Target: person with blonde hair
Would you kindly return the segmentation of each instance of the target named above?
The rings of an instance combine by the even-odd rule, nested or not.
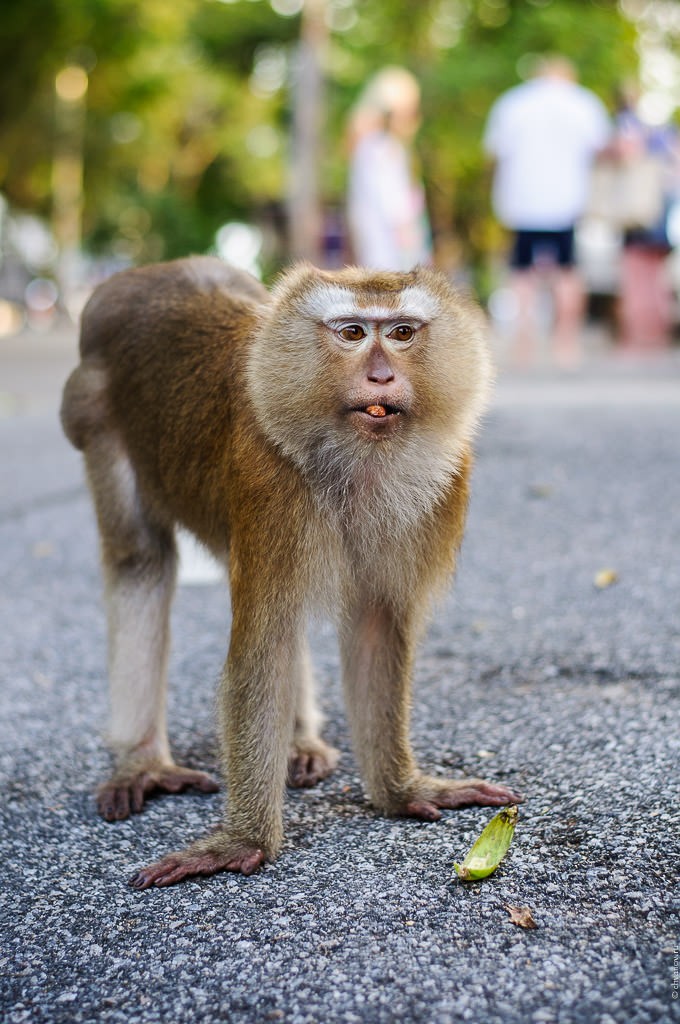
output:
[[[420,88],[414,76],[402,67],[387,67],[378,72],[367,84],[350,114],[348,129],[350,156],[347,202],[347,218],[353,257],[358,264],[372,269],[406,271],[417,265],[431,262],[430,234],[423,187],[413,170],[412,142],[420,124]]]

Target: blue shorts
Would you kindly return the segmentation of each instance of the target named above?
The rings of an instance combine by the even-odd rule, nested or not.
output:
[[[572,267],[575,261],[574,228],[570,228],[563,230],[548,231],[538,230],[517,230],[510,258],[510,267],[520,270],[536,267],[540,268],[549,266]]]

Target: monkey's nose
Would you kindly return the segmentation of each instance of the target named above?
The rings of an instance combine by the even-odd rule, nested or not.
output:
[[[395,374],[385,354],[382,349],[378,347],[371,352],[366,370],[367,379],[372,383],[379,384],[387,384],[391,382],[395,379]]]

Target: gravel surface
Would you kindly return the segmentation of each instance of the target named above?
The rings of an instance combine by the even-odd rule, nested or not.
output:
[[[479,442],[469,526],[455,589],[436,614],[417,664],[412,737],[423,766],[436,773],[475,773],[521,787],[527,796],[509,855],[493,878],[468,885],[453,878],[453,860],[460,860],[494,812],[481,808],[446,814],[436,825],[380,819],[364,801],[342,710],[334,634],[323,622],[311,635],[330,739],[343,753],[338,771],[315,790],[290,792],[286,805],[286,841],[279,861],[247,879],[226,874],[164,890],[132,891],[125,881],[137,867],[204,832],[219,816],[221,796],[161,798],[131,821],[110,825],[96,818],[91,793],[109,766],[101,735],[106,716],[105,638],[95,530],[78,457],[62,439],[54,415],[56,388],[73,352],[70,339],[62,340],[50,384],[30,403],[30,358],[17,345],[0,351],[11,385],[0,405],[0,613],[0,721],[0,857],[0,1019],[6,1024],[76,1022],[315,1022],[640,1024],[680,1020],[678,989],[679,760],[678,709],[680,634],[680,363],[673,357],[656,366],[600,364],[572,378],[503,376]],[[228,641],[229,605],[223,587],[181,586],[175,606],[169,718],[177,756],[195,767],[216,768],[214,689]],[[528,931],[511,923],[506,906],[530,907],[538,928]],[[598,589],[594,576],[604,568],[617,572],[617,582]]]

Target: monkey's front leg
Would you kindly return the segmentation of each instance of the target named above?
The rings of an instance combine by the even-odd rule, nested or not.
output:
[[[266,622],[266,613],[247,621],[235,608],[230,651],[221,684],[221,727],[225,770],[228,786],[228,810],[224,822],[216,831],[185,849],[169,855],[139,872],[129,882],[135,887],[166,886],[195,875],[210,875],[226,869],[251,875],[264,861],[276,857],[282,841],[282,807],[295,711],[295,691],[294,670],[297,653],[297,638],[278,623]]]
[[[360,609],[344,626],[341,638],[345,690],[356,752],[370,798],[375,806],[386,813],[435,821],[441,816],[440,808],[450,809],[472,804],[499,806],[519,802],[523,798],[510,788],[479,779],[449,780],[425,775],[417,768],[409,739],[410,684],[414,646],[414,630],[405,617],[401,620],[386,606]]]

